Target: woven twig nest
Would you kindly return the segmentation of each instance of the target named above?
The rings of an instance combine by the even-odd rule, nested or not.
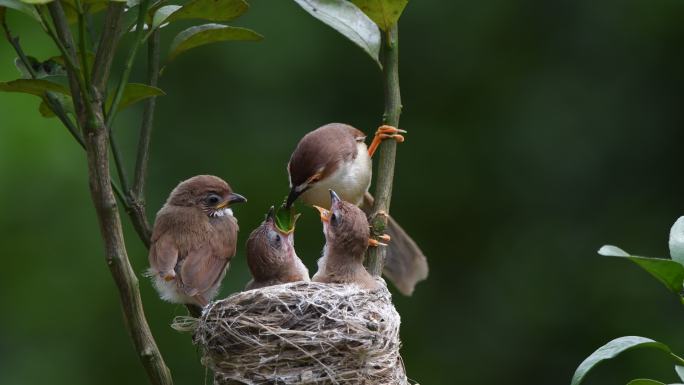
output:
[[[195,327],[194,342],[200,346],[203,354],[203,363],[215,372],[215,384],[225,384],[236,381],[246,384],[381,384],[404,385],[408,383],[399,351],[401,345],[399,335],[400,318],[391,301],[391,296],[381,278],[381,289],[370,292],[353,285],[330,284],[299,282],[262,288],[234,294],[225,299],[210,304]]]

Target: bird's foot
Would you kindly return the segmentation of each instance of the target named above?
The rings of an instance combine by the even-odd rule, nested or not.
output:
[[[378,239],[373,238],[369,238],[368,243],[371,247],[387,246],[387,242],[389,242],[391,238],[388,234],[382,234],[377,236]],[[380,242],[380,241],[384,241],[385,242]]]
[[[379,145],[383,140],[391,138],[395,140],[399,143],[403,142],[405,139],[403,135],[400,135],[407,133],[407,131],[391,126],[387,125],[383,125],[378,128],[375,134],[374,138],[370,145],[368,149],[369,156],[372,157]]]

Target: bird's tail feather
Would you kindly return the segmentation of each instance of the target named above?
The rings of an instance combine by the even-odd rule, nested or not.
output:
[[[388,247],[383,273],[397,288],[403,294],[409,296],[413,293],[416,284],[421,281],[425,280],[428,276],[429,269],[426,257],[416,243],[390,215],[386,233],[391,237]],[[370,193],[366,193],[361,208],[368,214],[372,207],[374,199]]]

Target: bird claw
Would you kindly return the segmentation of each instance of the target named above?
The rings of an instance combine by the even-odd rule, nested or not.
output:
[[[373,247],[386,246],[388,245],[386,244],[378,241],[378,240],[371,238],[368,241],[369,246]]]
[[[372,157],[382,140],[389,139],[391,138],[397,141],[397,143],[401,143],[405,141],[403,134],[408,132],[405,130],[399,129],[395,127],[387,125],[383,125],[378,128],[375,134],[374,138],[368,150],[369,156]]]
[[[378,239],[370,238],[369,238],[368,242],[369,246],[373,247],[384,246],[388,246],[387,242],[389,242],[391,238],[388,234],[382,234],[377,236]],[[385,242],[380,242],[380,240],[384,241]]]

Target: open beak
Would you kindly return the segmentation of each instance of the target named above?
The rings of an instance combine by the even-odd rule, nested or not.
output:
[[[275,223],[275,210],[274,206],[271,206],[268,212],[266,217],[266,221],[269,222],[269,221]]]
[[[330,221],[330,218],[332,214],[331,211],[319,206],[313,205],[313,207],[317,209],[319,211],[321,220],[326,223]]]
[[[331,208],[333,207],[341,201],[341,200],[337,194],[331,189],[328,191],[330,192],[331,200]]]
[[[239,194],[235,193],[230,193],[227,200],[223,201],[218,205],[215,208],[222,209],[229,206],[234,203],[242,203],[247,202],[247,199],[243,196]]]

